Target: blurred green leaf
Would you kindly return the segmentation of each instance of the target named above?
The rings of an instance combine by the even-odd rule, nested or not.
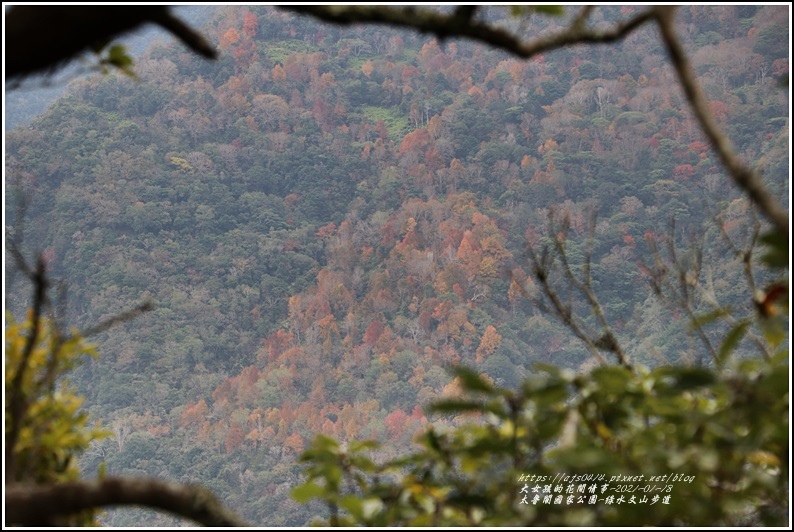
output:
[[[785,323],[781,320],[762,320],[760,324],[762,330],[765,338],[771,346],[776,348],[781,345],[787,336],[787,331],[785,328]]]
[[[563,6],[559,5],[538,5],[532,6],[534,10],[540,13],[547,15],[557,16],[561,16],[565,14],[565,10]]]
[[[790,388],[791,382],[789,372],[789,364],[779,366],[761,378],[759,382],[759,388],[772,399],[785,397],[786,394],[790,393]]]
[[[768,266],[774,268],[784,268],[788,267],[789,249],[789,242],[786,236],[775,230],[771,230],[760,237],[760,242],[766,246],[766,251],[762,256],[762,261]]]
[[[495,389],[478,374],[474,371],[464,366],[456,366],[453,371],[453,374],[460,379],[463,388],[468,391],[481,392],[488,394],[494,393]]]
[[[323,434],[317,434],[314,439],[312,445],[312,449],[317,450],[328,451],[334,453],[339,452],[339,443],[334,439],[330,437]]]
[[[713,311],[704,314],[696,315],[693,321],[693,327],[702,327],[706,325],[715,321],[720,318],[730,314],[730,310],[727,308],[720,308]]]
[[[697,367],[673,367],[671,368],[662,368],[658,371],[658,375],[667,377],[672,379],[671,387],[678,391],[683,391],[690,390],[710,385],[715,382],[715,376],[709,369]]]
[[[437,452],[442,452],[441,445],[438,436],[435,431],[433,427],[431,426],[424,436],[424,441],[428,444],[429,448]]]
[[[325,493],[325,488],[313,482],[307,482],[298,486],[292,490],[291,495],[294,500],[300,503],[307,503],[310,499],[320,497]]]
[[[357,453],[366,450],[375,450],[381,447],[380,443],[374,440],[362,440],[360,441],[353,441],[348,444],[348,449],[350,453]]]
[[[359,455],[357,455],[349,458],[351,464],[359,469],[363,472],[369,473],[375,471],[377,467],[374,462],[367,457]]]
[[[736,347],[745,335],[750,324],[749,320],[742,320],[729,331],[718,351],[717,358],[718,363],[724,364],[730,354]]]
[[[356,519],[360,521],[365,519],[363,512],[363,505],[362,501],[359,497],[350,495],[344,497],[339,500],[339,507],[347,511]]]
[[[103,74],[108,72],[106,66],[110,66],[119,70],[126,75],[133,78],[137,78],[136,74],[131,68],[134,62],[131,56],[129,55],[125,46],[120,44],[111,45],[104,57],[100,56],[102,52],[108,43],[104,43],[99,47],[94,49],[95,54],[100,55],[99,67]]]
[[[427,407],[427,412],[430,413],[449,414],[470,411],[484,412],[486,409],[483,403],[476,401],[472,401],[452,399],[436,401]]]
[[[133,60],[127,53],[126,47],[117,43],[109,48],[108,57],[110,63],[119,68],[123,69],[133,64]]]
[[[553,377],[561,377],[565,370],[559,367],[552,364],[541,362],[535,362],[532,367],[535,371],[539,372],[543,372],[548,374]]]
[[[591,375],[593,380],[598,383],[601,389],[607,391],[614,393],[620,393],[626,390],[628,382],[632,376],[629,370],[625,368],[617,366],[602,366],[593,370]]]

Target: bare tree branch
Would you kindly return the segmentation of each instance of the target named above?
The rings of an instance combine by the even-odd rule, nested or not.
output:
[[[709,109],[708,103],[697,81],[696,74],[677,36],[674,26],[675,6],[656,6],[654,10],[654,16],[658,24],[663,41],[667,49],[680,83],[699,123],[717,153],[720,160],[727,170],[731,178],[751,199],[781,234],[787,239],[789,234],[789,215],[764,186],[759,175],[746,166],[736,153],[730,141],[718,127]]]
[[[539,256],[530,245],[527,250],[533,276],[542,293],[551,305],[550,307],[516,283],[523,295],[541,309],[554,315],[578,338],[583,342],[592,355],[603,364],[608,363],[600,351],[606,351],[614,354],[621,366],[632,371],[633,367],[607,320],[603,309],[592,287],[591,265],[593,238],[595,227],[595,214],[591,218],[586,251],[581,270],[581,279],[576,275],[570,264],[564,243],[570,226],[567,218],[562,219],[560,228],[555,227],[554,209],[549,212],[549,234],[561,233],[553,238],[554,255],[550,255],[548,247],[542,247]],[[585,299],[600,330],[596,331],[591,330],[582,319],[574,313],[571,305],[563,302],[560,291],[552,285],[550,277],[555,268],[555,263],[558,259],[560,263],[559,270],[565,278],[567,284],[575,289]]]
[[[646,241],[653,259],[653,265],[646,264],[641,258],[640,263],[649,276],[649,281],[654,294],[665,306],[675,311],[683,311],[687,318],[690,327],[705,348],[712,360],[717,361],[717,349],[705,329],[706,324],[716,320],[723,320],[731,329],[737,326],[747,318],[737,318],[734,311],[718,302],[709,278],[702,282],[704,244],[702,238],[698,241],[693,237],[683,256],[675,241],[675,224],[671,220],[669,232],[664,238],[666,253],[661,252],[654,237],[647,237]],[[752,224],[751,231],[744,246],[738,245],[725,229],[721,214],[714,215],[714,222],[731,252],[743,263],[744,275],[751,299],[755,300],[755,279],[752,267],[752,257],[758,243],[761,225],[755,213],[751,210]],[[751,330],[745,332],[747,339],[756,346],[761,356],[769,360],[772,354],[766,341]],[[710,313],[700,312],[697,306],[702,303],[712,308]]]
[[[244,527],[249,525],[221,504],[211,492],[200,486],[174,484],[148,478],[124,478],[113,477],[100,480],[71,482],[49,485],[7,484],[5,497],[6,525],[43,526],[50,524],[55,517],[71,515],[92,508],[137,505],[159,509],[189,519],[206,526],[223,527]]]
[[[581,10],[576,16],[572,22],[572,27],[579,28],[584,28],[585,25],[588,18],[592,12],[595,6],[593,5],[587,5],[589,6],[584,6]]]
[[[649,275],[649,281],[655,296],[673,311],[683,311],[688,319],[689,325],[701,341],[708,352],[712,360],[716,360],[717,356],[715,348],[705,332],[702,322],[695,313],[695,295],[698,290],[702,290],[699,281],[702,269],[702,242],[698,243],[692,239],[692,243],[684,259],[679,258],[680,253],[675,242],[675,222],[671,219],[669,233],[665,239],[667,253],[665,258],[659,248],[655,237],[646,237],[646,241],[653,259],[653,266],[647,265],[644,260],[639,259],[640,263]],[[703,364],[700,358],[698,364]]]
[[[563,30],[530,42],[525,42],[508,31],[494,27],[488,23],[475,20],[471,17],[459,16],[459,10],[449,15],[426,9],[418,9],[413,7],[399,8],[380,6],[327,6],[309,5],[293,6],[278,6],[285,10],[314,17],[325,21],[343,25],[362,23],[376,23],[408,28],[424,33],[431,33],[442,39],[453,37],[465,37],[493,46],[525,59],[546,52],[573,44],[582,44],[611,43],[622,39],[639,27],[653,19],[654,14],[651,9],[642,12],[608,30],[598,30],[585,27],[584,23],[590,11],[585,8],[573,25]]]
[[[5,446],[5,482],[13,481],[15,473],[14,451],[22,424],[22,420],[28,407],[28,399],[23,388],[24,378],[29,366],[29,362],[36,345],[39,340],[40,323],[45,302],[48,284],[46,276],[46,268],[43,258],[39,257],[36,268],[30,277],[34,284],[34,292],[30,331],[20,361],[8,390],[6,390],[10,420],[10,426],[6,433]]]
[[[533,273],[542,292],[551,304],[551,308],[547,307],[543,302],[531,296],[519,286],[527,297],[538,307],[557,316],[564,325],[578,338],[582,341],[594,357],[602,364],[608,363],[595,346],[590,334],[582,328],[576,319],[570,305],[564,304],[558,293],[551,285],[549,275],[552,269],[547,250],[543,249],[539,258],[530,246],[527,251],[531,264]]]
[[[755,295],[756,289],[755,277],[752,269],[753,251],[757,244],[760,235],[761,225],[754,210],[750,208],[750,215],[753,222],[753,226],[752,233],[745,248],[740,249],[733,240],[728,233],[721,215],[717,214],[715,217],[715,223],[719,230],[721,235],[728,245],[729,249],[742,261],[744,272],[751,294]]]
[[[144,313],[154,309],[154,303],[150,301],[144,301],[144,302],[132,309],[112,317],[92,327],[81,332],[81,336],[86,337],[94,336],[111,328],[116,325],[130,320]]]
[[[217,50],[203,36],[174,15],[167,9],[162,9],[153,13],[151,17],[151,22],[155,23],[171,33],[180,40],[189,48],[198,54],[208,59],[213,59],[217,58]]]
[[[587,244],[582,271],[582,279],[577,278],[574,274],[568,260],[568,255],[564,246],[564,238],[554,238],[554,244],[557,255],[562,265],[564,273],[569,283],[577,289],[585,298],[593,314],[601,328],[601,334],[596,338],[591,334],[587,342],[595,348],[613,353],[617,357],[619,364],[631,370],[631,365],[606,319],[603,309],[592,287],[591,264],[593,238],[595,230],[595,214],[593,214],[590,221]],[[566,234],[570,225],[566,218],[563,222],[563,230]],[[550,223],[553,223],[553,210],[550,215]]]
[[[740,248],[729,235],[720,214],[715,215],[715,223],[730,249],[742,262],[745,278],[750,295],[756,305],[758,304],[756,283],[753,268],[753,256],[760,236],[761,224],[754,209],[750,208],[750,214],[752,221],[752,231],[744,247]],[[772,356],[768,343],[761,337],[751,330],[747,330],[746,335],[755,345],[766,360],[770,360]],[[738,325],[739,321],[727,308],[725,313],[724,318],[732,328]],[[723,309],[714,296],[709,302],[714,309]]]
[[[712,360],[717,361],[717,352],[705,332],[702,325],[695,314],[695,293],[698,286],[702,268],[702,257],[703,245],[702,241],[698,242],[691,238],[692,243],[685,259],[679,261],[675,240],[675,222],[671,220],[670,238],[668,240],[668,251],[678,280],[679,306],[684,311],[690,322],[692,328],[696,333],[707,350]],[[701,366],[703,362],[699,357],[697,364]]]

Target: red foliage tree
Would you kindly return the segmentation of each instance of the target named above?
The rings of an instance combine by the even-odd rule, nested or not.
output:
[[[180,419],[180,426],[185,427],[189,426],[194,427],[200,427],[207,417],[209,410],[206,403],[203,399],[195,403],[186,407]]]
[[[416,164],[422,159],[422,155],[432,146],[432,140],[428,131],[426,128],[421,128],[410,133],[405,136],[398,150],[400,157],[405,159],[406,164]]]
[[[720,101],[711,101],[709,104],[709,108],[712,114],[716,120],[720,121],[724,121],[728,113],[728,106],[724,103]]]
[[[502,337],[498,333],[495,327],[491,325],[488,325],[481,339],[480,344],[476,351],[476,362],[481,363],[489,356],[494,353],[501,343]]]
[[[294,340],[294,335],[290,332],[283,329],[280,329],[264,340],[264,354],[268,363],[275,361],[286,349],[293,346]],[[263,357],[263,353],[260,353],[259,357],[261,362]]]
[[[243,33],[249,37],[253,37],[257,34],[259,25],[257,16],[253,13],[247,12],[244,17],[243,28]]]
[[[233,45],[237,43],[240,39],[240,35],[238,31],[234,28],[230,28],[221,36],[219,44],[220,48],[224,50],[228,50]]]
[[[405,426],[409,416],[402,410],[398,409],[386,416],[384,423],[391,437],[396,440],[404,432]]]
[[[233,389],[232,384],[230,379],[225,379],[215,390],[212,395],[213,401],[217,404],[229,403],[233,395]]]
[[[380,337],[383,332],[384,328],[383,324],[377,320],[373,320],[367,328],[365,332],[362,340],[364,344],[370,345],[374,345]]]
[[[286,73],[283,67],[279,63],[271,69],[272,78],[274,82],[282,82],[286,80]]]
[[[242,427],[238,423],[233,423],[224,441],[225,452],[230,453],[238,449],[245,439],[246,433]]]
[[[301,453],[304,449],[304,443],[303,439],[298,433],[293,433],[287,437],[283,444],[285,448],[291,451],[296,454]]]
[[[673,177],[678,180],[689,180],[694,174],[694,169],[692,165],[688,164],[677,165],[673,170]]]
[[[335,222],[331,222],[324,226],[320,227],[316,233],[316,236],[321,239],[328,238],[336,234],[337,228]]]

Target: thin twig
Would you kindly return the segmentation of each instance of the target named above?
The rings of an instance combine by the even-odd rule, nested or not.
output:
[[[585,253],[585,259],[582,268],[582,280],[578,279],[574,274],[568,260],[562,240],[556,237],[554,241],[556,250],[564,272],[569,281],[586,299],[594,316],[601,327],[601,335],[594,339],[595,335],[590,335],[589,340],[595,348],[612,352],[617,357],[619,364],[631,370],[631,365],[625,352],[622,348],[610,326],[603,309],[592,287],[591,264],[595,225],[595,212],[591,217]],[[562,228],[567,237],[569,223],[567,219],[564,219]]]
[[[47,288],[46,267],[43,257],[39,257],[35,271],[32,276],[34,292],[29,334],[9,389],[6,390],[10,418],[10,427],[6,434],[5,445],[5,482],[13,481],[15,474],[15,466],[14,451],[28,406],[28,399],[23,385],[26,372],[29,368],[30,359],[39,340],[40,326]]]
[[[285,10],[312,16],[325,21],[343,25],[362,23],[377,23],[400,27],[406,27],[420,32],[433,34],[442,40],[451,37],[465,37],[493,46],[525,59],[573,44],[600,44],[613,43],[626,37],[639,27],[653,19],[654,13],[652,9],[645,10],[607,30],[598,30],[584,27],[583,21],[590,12],[582,12],[573,25],[561,31],[526,42],[506,30],[492,27],[489,23],[441,13],[427,9],[418,9],[413,7],[395,8],[380,6],[331,6],[311,5],[291,6],[278,6]]]
[[[154,309],[154,303],[150,301],[145,301],[134,308],[103,321],[96,325],[81,332],[80,335],[87,338],[106,331],[116,325],[130,320],[144,313]]]
[[[593,216],[590,226],[590,236],[585,255],[585,262],[582,268],[583,276],[580,280],[574,273],[570,265],[564,243],[569,227],[569,221],[565,217],[561,222],[561,236],[554,237],[554,247],[556,254],[556,259],[560,261],[562,272],[568,283],[585,298],[601,329],[599,334],[589,332],[572,311],[572,306],[563,304],[558,292],[550,283],[549,276],[554,260],[549,258],[548,250],[544,247],[539,258],[530,246],[527,251],[537,283],[552,306],[553,313],[582,341],[590,352],[603,363],[607,362],[598,350],[609,351],[615,355],[620,365],[631,370],[632,366],[610,326],[603,309],[592,287],[592,282],[590,265],[592,252],[595,221]],[[557,231],[554,225],[554,210],[552,209],[549,216],[550,223],[549,231],[552,235]]]
[[[543,293],[552,305],[551,310],[576,337],[580,339],[591,354],[598,359],[602,365],[608,362],[595,346],[590,335],[581,328],[575,319],[570,305],[565,305],[559,297],[557,291],[553,289],[549,281],[550,265],[548,261],[548,254],[546,248],[542,252],[541,258],[538,258],[533,249],[528,247],[527,252],[535,278]],[[535,298],[529,297],[533,304],[542,308],[548,308]],[[522,292],[527,293],[518,285]]]

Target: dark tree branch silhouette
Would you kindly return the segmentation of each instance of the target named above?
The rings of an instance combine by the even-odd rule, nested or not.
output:
[[[217,51],[204,37],[172,14],[167,6],[48,6],[26,5],[11,7],[5,14],[6,27],[5,44],[5,74],[8,81],[43,71],[52,72],[85,50],[107,42],[120,35],[148,23],[157,24],[173,34],[198,55],[215,59]]]
[[[557,220],[552,209],[549,213],[549,234],[553,235],[551,245],[541,245],[539,251],[528,245],[527,254],[531,267],[532,277],[542,295],[541,298],[531,293],[524,287],[516,283],[519,290],[536,306],[543,311],[557,317],[585,346],[602,365],[608,363],[601,351],[612,353],[616,358],[619,364],[629,370],[633,368],[628,356],[618,340],[607,319],[603,308],[593,288],[591,268],[593,237],[595,230],[595,215],[591,216],[584,260],[581,266],[581,273],[578,277],[569,261],[565,245],[570,225],[568,218]],[[562,282],[575,290],[567,292],[568,300],[576,293],[587,303],[591,314],[598,326],[598,330],[593,330],[574,310],[571,303],[564,300],[565,295],[552,278],[555,272],[562,272]]]
[[[54,518],[90,509],[126,505],[138,505],[161,510],[192,520],[204,526],[223,527],[244,527],[249,525],[224,507],[212,493],[200,486],[174,484],[150,478],[108,478],[100,480],[62,483],[51,485],[14,484],[6,487],[6,523],[29,526],[48,526]]]
[[[38,259],[36,269],[29,275],[34,287],[31,326],[31,330],[26,342],[20,361],[9,389],[6,393],[10,418],[10,427],[6,433],[4,457],[5,461],[5,483],[13,482],[15,478],[15,466],[14,451],[22,424],[22,420],[29,403],[29,399],[25,393],[22,384],[29,367],[29,362],[34,349],[39,340],[39,331],[42,315],[46,301],[48,283],[43,258]]]
[[[653,11],[646,10],[608,30],[598,30],[585,27],[585,21],[591,10],[590,5],[584,8],[571,26],[562,31],[530,41],[525,41],[505,30],[475,19],[473,10],[460,10],[469,6],[460,6],[450,14],[414,7],[398,8],[379,6],[278,6],[285,10],[307,15],[329,22],[345,25],[360,23],[376,23],[411,29],[424,33],[430,33],[441,39],[456,37],[469,38],[500,49],[522,58],[527,59],[542,53],[574,44],[612,43],[622,39],[653,18]]]
[[[788,239],[789,216],[779,203],[764,186],[760,176],[746,165],[736,153],[730,141],[717,125],[709,109],[708,103],[697,81],[695,72],[677,36],[674,26],[675,7],[667,6],[654,7],[654,17],[660,30],[662,38],[687,99],[701,127],[735,184],[748,195],[751,200],[783,236]]]

